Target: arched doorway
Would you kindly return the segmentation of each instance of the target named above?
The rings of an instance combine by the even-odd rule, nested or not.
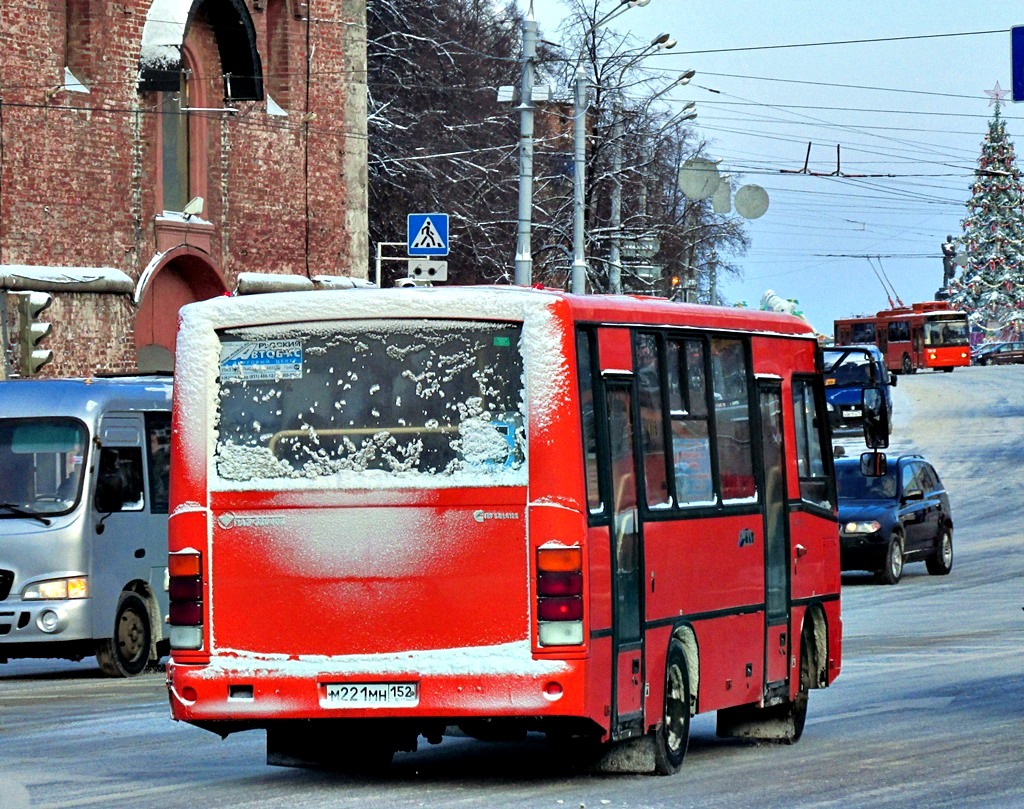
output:
[[[208,255],[183,245],[166,253],[158,264],[145,273],[138,292],[141,297],[135,323],[135,341],[139,372],[173,371],[178,310],[186,304],[226,294],[228,290],[223,278]]]

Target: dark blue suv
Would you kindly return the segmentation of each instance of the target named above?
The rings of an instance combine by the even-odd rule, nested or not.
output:
[[[823,364],[825,391],[830,425],[834,436],[852,435],[860,433],[863,427],[862,394],[865,387],[876,387],[882,389],[891,426],[892,422],[892,400],[891,387],[896,384],[896,377],[887,371],[881,351],[874,345],[856,345],[826,348],[823,352]]]
[[[874,572],[879,580],[894,585],[901,579],[904,563],[924,560],[930,575],[947,575],[951,570],[953,558],[953,521],[947,494],[933,466],[919,455],[909,454],[887,458],[885,473],[877,477],[866,477],[861,471],[861,459],[848,457],[835,459],[842,570],[865,570]]]

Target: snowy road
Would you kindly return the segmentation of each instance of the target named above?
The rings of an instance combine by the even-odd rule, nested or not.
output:
[[[487,744],[454,738],[413,755],[399,754],[388,779],[364,779],[328,773],[265,767],[263,733],[242,733],[225,739],[169,720],[162,672],[123,682],[101,678],[94,662],[71,663],[18,661],[0,667],[0,808],[130,805],[134,807],[506,807],[929,807],[1024,807],[1024,496],[1024,367],[1016,365],[901,377],[896,392],[896,448],[922,452],[933,461],[950,491],[956,521],[954,570],[948,578],[929,577],[922,564],[909,565],[899,586],[885,588],[858,574],[844,577],[844,671],[833,688],[813,693],[804,740],[792,747],[760,746],[715,738],[713,715],[697,718],[684,771],[677,777],[574,775],[553,758],[540,736],[518,744]]]

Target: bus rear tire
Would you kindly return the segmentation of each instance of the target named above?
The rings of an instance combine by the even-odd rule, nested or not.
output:
[[[680,771],[687,750],[691,716],[690,707],[691,703],[689,679],[683,647],[678,640],[670,642],[666,665],[664,714],[661,722],[655,732],[655,773],[659,775],[672,775]]]
[[[911,359],[908,354],[904,354],[902,360],[902,373],[905,375],[911,375],[914,371],[914,367]]]
[[[129,677],[138,675],[144,671],[150,660],[152,637],[148,610],[145,601],[135,592],[126,592],[121,595],[116,612],[112,637],[98,642],[96,652],[97,661],[104,674],[114,677]]]

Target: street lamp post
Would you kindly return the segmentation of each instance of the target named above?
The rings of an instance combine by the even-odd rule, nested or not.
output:
[[[613,119],[612,132],[612,185],[610,205],[610,225],[611,235],[609,255],[609,292],[620,295],[622,291],[621,233],[622,169],[622,143],[623,135],[621,93],[617,92],[612,108]],[[648,100],[652,101],[674,87],[687,84],[695,74],[693,70],[689,70]],[[691,101],[678,116],[673,116],[673,121],[691,120],[696,117],[695,104]],[[671,47],[676,43],[670,39],[668,34],[663,34],[651,42],[652,46]],[[644,197],[643,206],[646,214],[646,186],[641,191]]]
[[[574,294],[584,294],[586,289],[587,270],[584,247],[584,216],[585,202],[584,198],[586,143],[586,105],[587,81],[585,73],[580,66],[576,73],[574,85],[574,142],[573,227],[573,260],[571,290]]]
[[[587,268],[585,253],[584,219],[585,215],[585,181],[587,80],[581,66],[582,53],[577,65],[574,85],[574,167],[573,234],[574,253],[571,292],[583,295],[586,290]],[[677,43],[667,32],[656,37],[620,69],[617,96],[613,112],[613,171],[611,245],[609,259],[609,290],[616,294],[621,292],[621,260],[620,237],[621,213],[621,143],[623,132],[620,105],[622,80],[627,69],[654,51],[673,48]],[[598,27],[629,8],[646,6],[651,0],[620,0],[619,5],[591,26],[584,38]],[[694,71],[689,71],[662,92],[689,81]]]

